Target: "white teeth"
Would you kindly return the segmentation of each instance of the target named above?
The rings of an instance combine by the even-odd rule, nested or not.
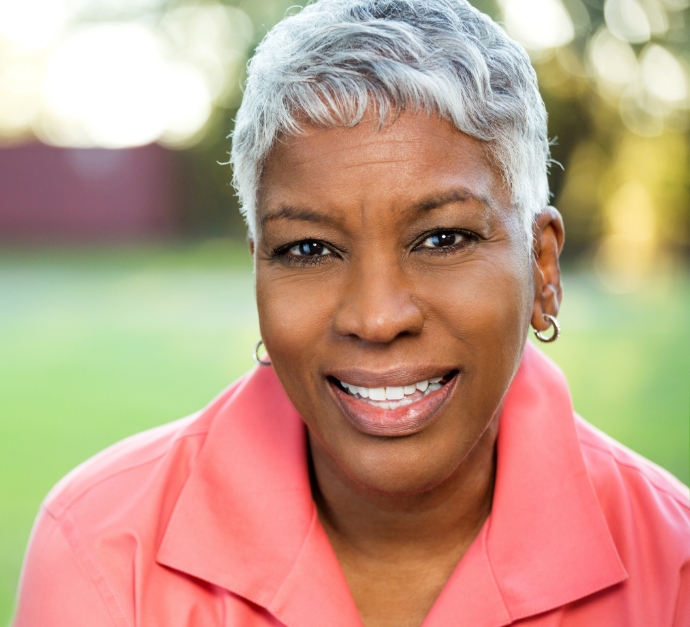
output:
[[[400,400],[404,398],[404,391],[403,387],[386,387],[386,398],[389,400]]]
[[[370,388],[369,391],[369,396],[370,400],[379,401],[386,401],[386,388]]]
[[[379,402],[386,401],[395,401],[392,403],[387,403],[382,407],[392,409],[399,406],[413,402],[412,399],[407,399],[404,397],[414,394],[419,391],[424,394],[436,391],[442,387],[442,377],[435,377],[418,382],[412,385],[371,388],[358,386],[341,381],[342,386],[350,392],[350,394],[366,399]]]

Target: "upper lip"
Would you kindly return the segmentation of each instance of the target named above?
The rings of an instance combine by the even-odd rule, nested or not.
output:
[[[355,367],[351,368],[340,368],[329,370],[325,375],[347,383],[361,387],[372,388],[402,386],[409,385],[435,377],[442,377],[452,371],[459,370],[454,366],[424,365],[404,365],[381,371],[373,371]]]

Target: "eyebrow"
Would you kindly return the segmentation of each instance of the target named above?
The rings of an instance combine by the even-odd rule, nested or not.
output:
[[[329,216],[306,208],[289,205],[282,205],[276,210],[261,217],[260,224],[262,228],[269,222],[275,220],[286,219],[317,223],[335,224],[335,220]]]
[[[434,210],[440,208],[449,204],[466,202],[469,200],[474,200],[489,209],[493,208],[488,196],[477,194],[466,188],[457,188],[444,193],[426,198],[414,204],[410,207],[410,211],[414,213],[422,213]]]
[[[441,194],[428,197],[411,205],[408,211],[415,214],[428,212],[445,206],[449,204],[464,202],[471,200],[475,200],[486,208],[492,208],[490,200],[486,196],[477,194],[466,188],[457,188]],[[335,219],[328,215],[307,208],[290,205],[283,205],[275,210],[261,217],[260,224],[262,228],[270,221],[285,219],[332,225],[336,223]]]

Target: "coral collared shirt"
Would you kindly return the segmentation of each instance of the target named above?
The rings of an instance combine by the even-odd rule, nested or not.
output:
[[[56,486],[42,507],[30,543],[22,577],[15,627],[354,627],[362,625],[341,569],[318,518],[310,493],[304,425],[284,393],[271,368],[252,371],[199,414],[123,441],[82,465]],[[690,627],[690,501],[687,489],[667,473],[620,446],[574,415],[566,383],[558,369],[529,344],[506,399],[497,440],[497,473],[492,512],[435,603],[422,627],[496,627],[515,624],[524,627]]]

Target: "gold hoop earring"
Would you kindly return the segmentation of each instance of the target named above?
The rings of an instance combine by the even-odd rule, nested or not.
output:
[[[559,338],[561,330],[559,325],[555,317],[548,314],[543,314],[544,319],[549,322],[553,327],[554,331],[551,337],[544,336],[541,331],[534,329],[534,333],[538,340],[544,343],[550,343],[555,341]]]
[[[272,366],[271,360],[265,361],[260,358],[258,353],[260,348],[263,344],[263,340],[260,339],[255,346],[253,350],[253,359],[256,365],[261,366]]]

